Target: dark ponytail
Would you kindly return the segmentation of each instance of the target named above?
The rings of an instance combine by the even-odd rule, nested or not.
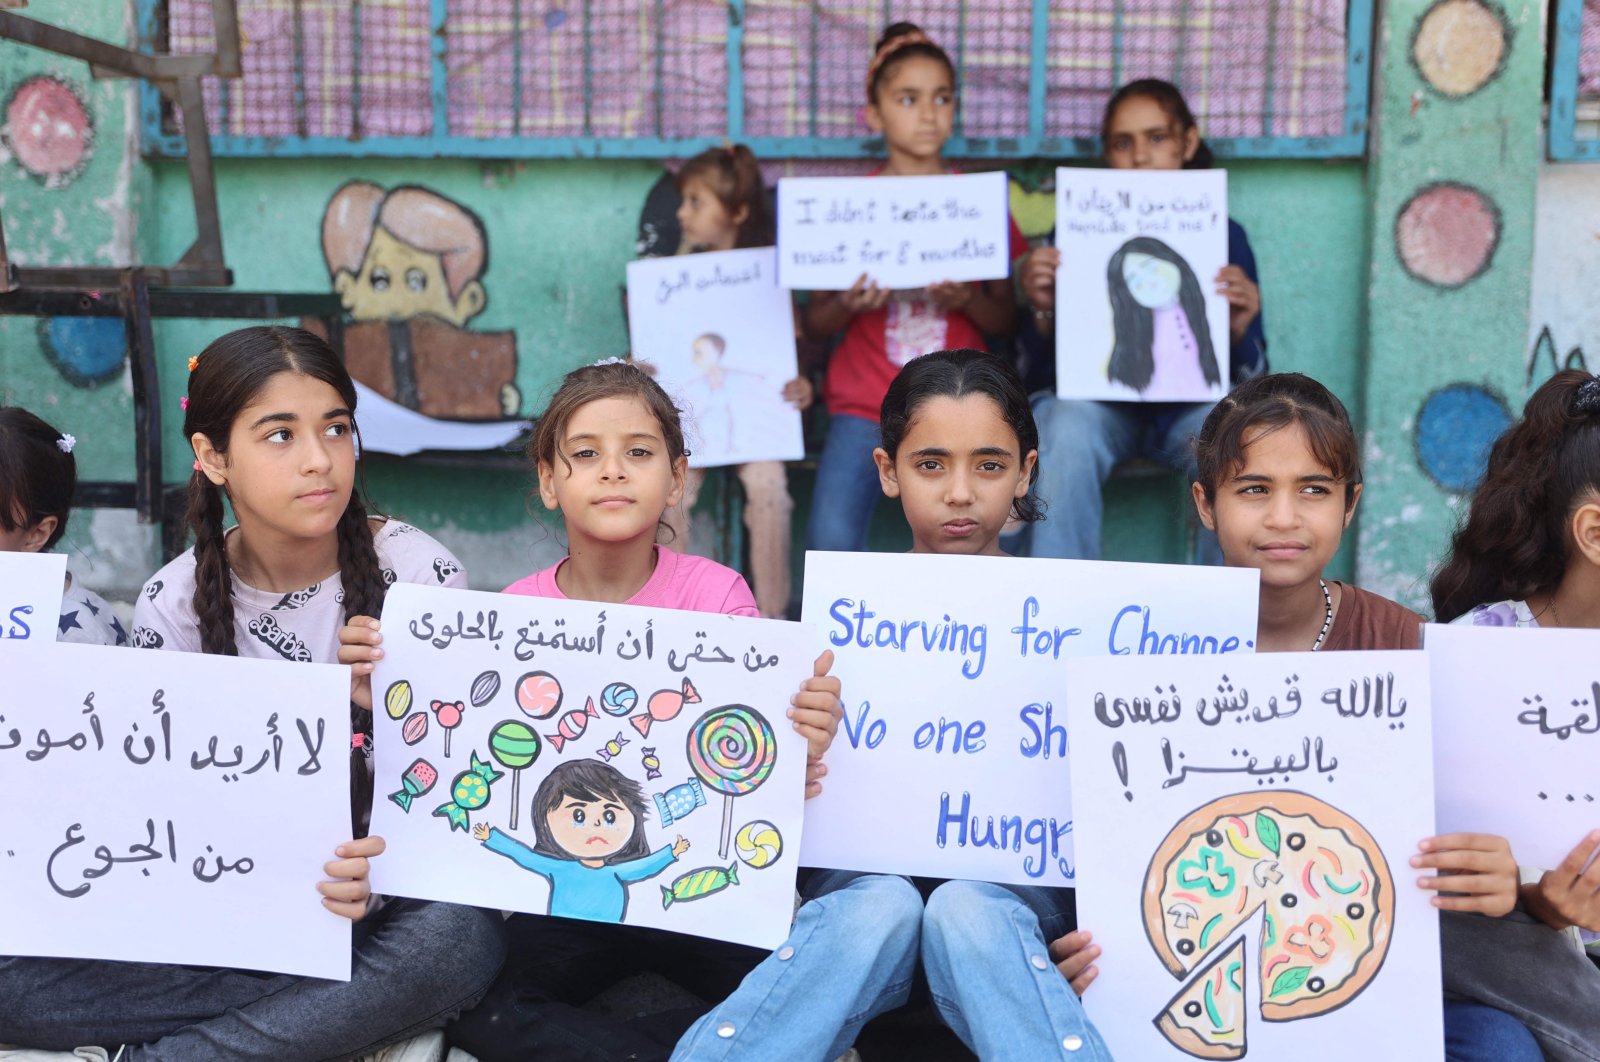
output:
[[[1467,514],[1452,540],[1451,552],[1432,580],[1431,589],[1435,618],[1446,623],[1480,605],[1554,591],[1563,578],[1571,550],[1569,523],[1573,510],[1600,495],[1600,378],[1577,369],[1554,374],[1528,401],[1522,419],[1501,435],[1491,450],[1484,478],[1473,494]]]

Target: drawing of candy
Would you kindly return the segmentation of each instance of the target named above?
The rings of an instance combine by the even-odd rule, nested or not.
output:
[[[646,780],[652,780],[659,778],[662,774],[660,761],[656,753],[656,748],[641,748],[641,764],[646,770]]]
[[[489,749],[491,757],[498,763],[512,772],[511,807],[509,819],[509,829],[516,830],[518,826],[520,775],[523,769],[535,762],[541,751],[540,740],[533,728],[521,721],[512,719],[500,722],[491,731],[489,737]]]
[[[602,761],[609,762],[614,757],[620,755],[622,748],[630,742],[619,732],[615,738],[605,744],[602,748],[598,750],[598,754]]]
[[[402,728],[402,738],[407,745],[415,745],[424,739],[428,731],[429,726],[428,715],[423,711],[416,711],[406,718]]]
[[[674,901],[685,902],[713,895],[731,885],[739,884],[737,876],[737,863],[732,863],[725,869],[718,867],[707,867],[688,872],[675,879],[670,886],[662,886],[664,910],[670,907]]]
[[[473,707],[484,707],[499,693],[501,682],[499,674],[492,670],[486,670],[477,676],[470,687],[470,701]]]
[[[626,716],[637,705],[638,695],[634,687],[623,682],[613,682],[605,687],[601,695],[601,707],[609,716]]]
[[[386,691],[384,699],[386,710],[391,719],[398,721],[404,717],[410,710],[412,703],[412,690],[409,681],[401,679],[391,684]]]
[[[518,705],[525,714],[537,720],[549,718],[559,711],[563,697],[562,687],[552,674],[542,671],[535,671],[523,675],[517,682],[515,694]]]
[[[683,783],[672,787],[662,793],[655,794],[653,798],[657,808],[661,826],[669,826],[685,817],[696,809],[706,805],[706,799],[701,782],[695,779],[690,779]]]
[[[461,724],[465,706],[462,702],[451,702],[435,700],[431,702],[431,709],[436,715],[439,725],[445,729],[444,756],[449,759],[450,754],[451,732]]]
[[[738,858],[747,865],[756,869],[761,869],[776,863],[783,851],[782,838],[776,826],[769,821],[758,819],[744,825],[735,836],[735,848]]]
[[[652,722],[665,722],[677,717],[685,703],[699,703],[701,699],[697,691],[686,676],[682,682],[681,691],[664,689],[653,693],[647,702],[646,711],[632,717],[630,721],[643,737],[648,737]]]
[[[408,813],[414,799],[430,792],[439,778],[436,769],[424,759],[417,758],[401,777],[402,789],[388,796],[404,811]]]
[[[753,792],[769,777],[776,760],[776,737],[770,725],[758,711],[744,705],[730,705],[708,711],[691,727],[687,740],[687,753],[691,769],[705,785],[725,796],[719,856],[726,859],[732,832],[733,798]]]
[[[434,816],[447,817],[451,830],[468,830],[471,824],[469,812],[484,807],[490,800],[492,783],[504,776],[479,759],[474,750],[470,756],[471,768],[456,775],[451,788],[451,801],[441,805],[433,811]]]
[[[561,752],[565,744],[582,736],[586,729],[589,718],[598,718],[599,714],[591,697],[587,702],[585,709],[575,709],[561,718],[556,733],[546,735],[557,752]]]

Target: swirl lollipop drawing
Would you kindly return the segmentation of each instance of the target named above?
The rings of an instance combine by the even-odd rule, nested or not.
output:
[[[705,786],[725,796],[719,856],[726,858],[732,834],[733,798],[751,793],[765,782],[775,765],[777,751],[775,735],[770,725],[758,711],[744,705],[728,705],[708,711],[694,723],[687,737],[687,756],[691,769]]]

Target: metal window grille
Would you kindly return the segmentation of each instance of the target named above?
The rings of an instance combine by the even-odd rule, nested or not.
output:
[[[860,158],[882,152],[864,121],[864,77],[875,39],[891,21],[914,20],[945,48],[957,66],[962,105],[948,156],[973,158],[1096,156],[1100,111],[1114,87],[1137,76],[1165,76],[1181,85],[1217,155],[1239,157],[1351,157],[1365,149],[1372,0],[905,0],[239,0],[245,75],[205,86],[216,154],[239,156],[680,157],[729,139],[746,143],[762,158]],[[138,0],[141,31],[149,45],[183,53],[209,47],[209,0]],[[182,134],[152,88],[144,90],[144,148],[156,155],[182,155]]]
[[[1600,160],[1600,0],[1557,0],[1556,27],[1551,69],[1549,127],[1549,155],[1558,160]]]

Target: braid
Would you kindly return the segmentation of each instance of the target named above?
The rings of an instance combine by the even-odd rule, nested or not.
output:
[[[346,509],[337,526],[338,556],[344,596],[344,611],[346,620],[358,615],[379,616],[387,588],[368,521],[367,509],[359,491],[353,489]],[[351,807],[353,828],[357,837],[364,836],[363,823],[368,819],[373,798],[373,782],[366,767],[364,750],[353,747],[351,753]],[[360,707],[351,701],[351,734],[373,735],[373,717],[370,710]]]
[[[224,540],[222,492],[200,473],[195,472],[190,481],[186,522],[194,535],[195,581],[192,605],[198,621],[202,651],[209,654],[237,656],[234,628],[234,612],[231,597],[231,574]]]

